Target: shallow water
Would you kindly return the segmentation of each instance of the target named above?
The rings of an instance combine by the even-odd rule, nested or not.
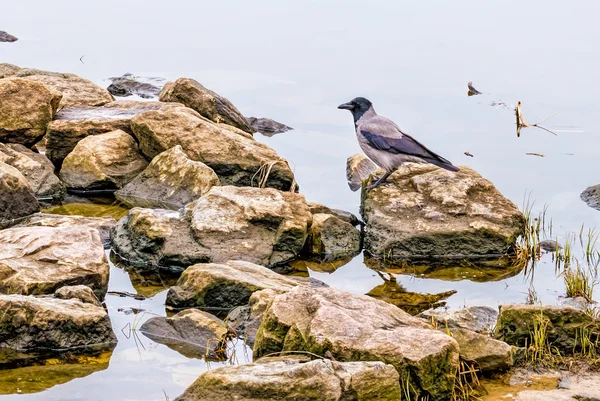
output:
[[[600,108],[598,104],[600,57],[597,44],[600,28],[596,21],[600,4],[591,0],[581,1],[567,6],[557,0],[524,2],[515,0],[492,4],[471,0],[461,2],[355,1],[304,2],[214,2],[104,1],[96,5],[68,0],[58,4],[35,0],[3,3],[0,28],[19,37],[19,42],[0,44],[0,61],[36,68],[76,73],[108,87],[107,78],[129,72],[142,76],[191,77],[228,98],[247,116],[270,117],[297,129],[286,133],[257,139],[273,147],[290,162],[306,199],[358,213],[359,195],[348,190],[345,179],[345,158],[359,152],[349,113],[335,107],[357,95],[372,99],[378,112],[396,121],[400,127],[452,162],[472,166],[519,206],[529,193],[537,214],[547,204],[547,218],[553,218],[553,236],[564,242],[565,233],[600,225],[600,212],[587,207],[578,196],[587,186],[599,184],[598,155],[600,151]],[[81,399],[164,400],[163,388],[172,399],[207,366],[201,360],[190,360],[165,347],[143,343],[149,349],[139,352],[133,340],[125,338],[120,329],[134,317],[115,311],[120,307],[141,307],[163,315],[164,291],[145,301],[107,296],[107,302],[119,343],[106,369],[21,399]],[[521,271],[503,280],[488,274],[484,283],[480,273],[463,269],[438,279],[414,274],[396,274],[397,282],[408,291],[434,293],[456,290],[446,301],[451,308],[525,301],[529,282]],[[380,276],[365,266],[361,255],[331,273],[332,268],[309,269],[310,275],[343,290],[366,294],[384,282]],[[565,292],[562,278],[556,276],[550,255],[545,255],[535,269],[533,284],[542,303],[556,303]],[[525,128],[517,139],[512,108],[521,100],[525,119],[531,123],[559,112],[542,125],[558,133],[558,137],[537,128]],[[112,268],[111,289],[134,291],[125,272]],[[468,80],[485,95],[466,97]]]

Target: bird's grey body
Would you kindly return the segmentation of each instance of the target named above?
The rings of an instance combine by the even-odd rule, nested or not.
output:
[[[430,163],[451,171],[459,171],[452,163],[431,151],[413,138],[402,132],[394,122],[376,113],[370,101],[363,98],[356,98],[350,102],[340,105],[339,108],[350,110],[353,114],[357,139],[362,150],[374,163],[386,171],[385,175],[370,187],[380,185],[389,175],[406,162]]]

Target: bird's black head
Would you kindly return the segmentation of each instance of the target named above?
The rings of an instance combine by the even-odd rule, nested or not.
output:
[[[372,103],[368,99],[361,97],[357,97],[349,102],[339,105],[337,109],[343,109],[350,110],[354,117],[355,122],[359,120],[362,115],[366,112],[372,107]]]

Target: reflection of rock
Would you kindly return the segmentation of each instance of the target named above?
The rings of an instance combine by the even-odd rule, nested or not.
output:
[[[287,277],[274,272],[267,268],[252,263],[240,261],[229,261],[222,264],[197,264],[186,269],[181,276],[176,286],[170,288],[167,295],[166,304],[176,307],[212,307],[231,308],[247,304],[252,293],[258,291],[266,289],[272,289],[280,292],[287,291],[299,285],[311,284],[308,282],[299,280],[293,277]]]
[[[346,259],[357,255],[360,251],[361,242],[360,238],[361,234],[359,230],[349,223],[331,214],[317,213],[312,215],[312,224],[304,248],[304,252],[312,257],[318,257],[327,260]]]
[[[519,304],[501,305],[496,328],[496,337],[512,345],[523,347],[531,343],[531,336],[535,326],[546,325],[546,335],[549,346],[557,348],[563,354],[572,354],[581,344],[581,330],[587,331],[592,342],[600,340],[600,321],[593,318],[586,311],[568,306],[559,306]]]
[[[411,316],[397,307],[364,295],[355,295],[332,288],[317,289],[306,287],[296,287],[288,292],[275,297],[265,312],[256,337],[253,356],[258,357],[281,351],[307,351],[322,355],[328,350],[338,361],[367,360],[379,360],[394,365],[403,379],[408,381],[418,394],[436,399],[448,399],[452,392],[458,361],[458,345],[452,338],[434,329],[422,320]]]
[[[459,172],[453,173],[431,165],[409,164],[404,165],[391,175],[387,183],[365,192],[361,211],[365,222],[364,248],[372,254],[393,261],[404,261],[410,264],[429,263],[447,264],[460,260],[496,260],[507,253],[524,228],[525,218],[512,202],[502,196],[493,184],[468,167],[462,166]]]
[[[485,306],[472,306],[457,310],[448,311],[436,310],[425,311],[417,316],[430,321],[435,321],[438,325],[443,327],[447,326],[451,328],[460,328],[478,332],[488,331],[496,325],[498,315],[498,311],[493,308]]]
[[[293,270],[297,271],[308,272],[308,270],[325,273],[332,273],[341,267],[349,263],[353,258],[346,259],[341,259],[328,261],[321,261],[300,259],[289,262],[288,264]]]
[[[83,226],[63,227],[14,227],[0,231],[0,293],[33,295],[52,294],[61,286],[83,284],[92,288],[99,299],[103,300],[107,290],[109,274],[109,267],[98,230]]]
[[[212,186],[220,185],[220,180],[212,169],[201,162],[190,160],[179,145],[178,145],[156,156],[144,171],[115,194],[118,199],[134,207],[159,208],[172,209],[176,210],[195,200],[207,192]]]
[[[3,312],[3,318],[0,332],[1,346],[22,351],[27,350],[45,349],[64,350],[75,347],[80,347],[104,344],[115,344],[117,340],[113,332],[107,312],[104,308],[74,299],[41,298],[19,295],[0,295],[0,308]]]
[[[177,145],[181,145],[182,149],[190,159],[204,163],[215,171],[224,185],[259,186],[263,182],[264,186],[289,191],[294,181],[294,176],[286,160],[282,158],[272,149],[266,145],[258,142],[249,136],[244,136],[216,124],[190,109],[182,107],[143,112],[132,119],[131,127],[139,143],[141,150],[147,157],[151,158]]]
[[[101,305],[98,299],[95,295],[90,287],[83,285],[76,285],[74,286],[67,286],[61,287],[55,291],[54,296],[60,299],[77,299],[85,303],[89,303],[97,306]]]
[[[145,336],[157,342],[168,346],[186,356],[192,358],[203,358],[207,356],[211,359],[221,359],[226,356],[219,351],[222,347],[222,343],[225,339],[227,328],[224,322],[211,314],[195,309],[189,309],[180,312],[172,317],[154,317],[146,321],[139,329]]]
[[[229,100],[206,88],[196,81],[188,78],[180,78],[173,82],[168,82],[164,87],[160,94],[160,101],[181,103],[199,113],[203,116],[217,123],[224,123],[240,129],[249,133],[253,132],[246,119]]]
[[[113,96],[125,97],[133,95],[136,95],[145,99],[157,98],[162,88],[149,82],[143,82],[150,80],[159,84],[162,79],[156,78],[144,78],[135,76],[132,74],[127,73],[120,77],[114,77],[110,78],[111,84],[107,89]]]
[[[45,197],[50,196],[56,199],[63,199],[67,190],[54,173],[54,166],[50,160],[44,155],[34,152],[22,145],[18,144],[5,144],[0,143],[0,162],[3,162],[17,169],[26,178],[32,189],[38,197]]]
[[[269,118],[264,118],[248,117],[246,120],[251,127],[253,131],[258,132],[266,136],[272,136],[275,134],[281,133],[294,129],[286,125],[273,120]]]
[[[600,185],[594,185],[596,186],[591,186],[582,192],[580,196],[583,201],[589,206],[597,210],[600,210]]]
[[[469,362],[475,362],[477,367],[483,372],[492,372],[502,370],[507,370],[513,366],[513,354],[512,347],[506,343],[492,338],[488,336],[464,329],[450,329],[451,335],[457,342],[460,348],[460,357]],[[443,326],[439,328],[445,330]]]
[[[110,255],[111,260],[115,266],[126,271],[137,294],[150,298],[163,291],[168,289],[176,284],[179,277],[180,277],[180,273],[175,273],[165,270],[152,270],[142,267],[138,267],[128,264],[128,262],[119,258],[113,251]]]
[[[346,171],[346,175],[349,187],[354,192],[361,188],[363,181],[367,179],[372,174],[377,170],[377,166],[372,161],[362,154],[357,154],[347,159]]]
[[[138,150],[137,144],[132,136],[121,130],[117,130],[107,133],[89,136],[81,140],[64,160],[60,173],[61,178],[69,188],[86,189],[104,189],[121,188],[131,181],[147,167],[148,163]]]
[[[14,42],[18,40],[19,39],[15,36],[8,33],[4,31],[0,31],[0,42]]]
[[[412,315],[415,315],[428,309],[440,307],[446,305],[443,301],[456,293],[456,291],[448,291],[436,294],[430,294],[409,292],[400,284],[395,281],[385,281],[384,283],[374,288],[365,295],[367,295],[384,301],[397,306]]]
[[[61,94],[41,83],[26,79],[16,78],[0,79],[0,117],[0,142],[17,143],[30,147],[44,135],[47,125],[54,117],[61,99]]]
[[[70,356],[68,360],[63,360],[55,356],[49,361],[35,361],[36,366],[19,367],[12,369],[3,369],[0,378],[0,395],[9,394],[28,394],[41,392],[57,385],[63,384],[75,379],[85,377],[108,368],[110,359],[112,355],[112,351],[105,351],[96,355],[91,355],[87,353],[83,356]]]
[[[11,222],[11,220],[30,215],[39,211],[40,206],[30,185],[22,174],[14,168],[0,161],[0,229]]]
[[[174,401],[252,400],[316,400],[331,401],[354,400],[368,400],[395,401],[400,399],[399,375],[393,366],[378,362],[348,362],[342,363],[329,360],[317,360],[303,363],[297,359],[283,358],[285,360],[221,368],[210,370],[204,373],[180,396]]]

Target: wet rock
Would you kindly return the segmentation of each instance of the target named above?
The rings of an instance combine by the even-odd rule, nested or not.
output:
[[[0,142],[17,143],[30,147],[44,135],[47,125],[54,117],[61,98],[60,93],[51,89],[42,83],[20,78],[5,78],[0,80],[0,116]]]
[[[66,228],[78,226],[83,226],[98,230],[104,247],[107,248],[110,244],[110,231],[117,223],[115,219],[111,217],[86,217],[77,215],[71,216],[67,215],[43,213],[37,213],[25,219],[14,227],[57,227]]]
[[[0,295],[0,308],[3,312],[2,326],[0,324],[0,348],[9,348],[23,351],[28,350],[45,349],[64,350],[70,348],[105,344],[106,345],[115,344],[117,340],[113,332],[108,315],[104,308],[88,303],[73,299],[66,300],[54,298],[47,298],[18,295]]]
[[[364,180],[368,179],[373,174],[374,174],[378,167],[372,161],[362,154],[356,154],[347,159],[346,170],[346,175],[349,187],[354,192],[361,188]]]
[[[183,108],[171,108],[141,113],[132,119],[131,127],[140,144],[140,148],[147,157],[151,158],[179,144],[190,159],[204,163],[213,169],[219,177],[223,185],[256,186],[262,185],[288,191],[294,183],[294,176],[286,160],[279,157],[273,149],[252,139],[219,127],[191,109]]]
[[[220,185],[220,180],[212,169],[201,162],[190,160],[179,145],[178,145],[155,157],[145,170],[115,194],[119,200],[134,207],[159,208],[172,209],[176,210],[195,200],[206,193],[213,186]]]
[[[258,132],[264,135],[268,136],[272,136],[275,134],[286,132],[294,129],[286,125],[273,120],[269,118],[264,118],[248,117],[246,120],[251,127],[253,131]]]
[[[30,215],[40,210],[39,204],[31,187],[24,176],[16,169],[0,161],[0,228],[3,228],[15,219]]]
[[[164,344],[190,358],[203,358],[208,355],[211,360],[219,357],[223,358],[222,347],[222,343],[225,339],[227,328],[224,322],[211,314],[195,309],[189,309],[180,312],[172,317],[154,317],[146,321],[139,329],[145,336],[159,343]]]
[[[84,303],[92,304],[97,306],[101,306],[100,302],[94,293],[91,288],[85,285],[76,285],[74,286],[68,286],[60,287],[54,294],[55,298],[62,299],[77,299]]]
[[[113,96],[124,97],[135,95],[145,99],[157,98],[162,88],[154,84],[155,83],[160,84],[161,79],[155,78],[151,78],[149,79],[135,76],[129,73],[119,77],[114,77],[110,78],[111,84],[107,89]],[[153,82],[143,82],[149,80]]]
[[[266,266],[276,265],[296,258],[304,246],[312,218],[304,197],[298,193],[278,191],[270,188],[257,188],[227,186],[223,187],[213,187],[207,194],[185,207],[190,220],[193,233],[196,240],[211,251],[211,261],[216,262],[231,260],[243,260]]]
[[[170,288],[166,300],[166,304],[172,306],[180,308],[185,307],[211,307],[232,308],[247,304],[252,293],[261,290],[270,289],[282,292],[290,290],[299,285],[309,285],[291,277],[287,277],[274,272],[266,267],[243,261],[229,261],[222,264],[196,264],[186,269],[181,276],[176,286]]]
[[[60,166],[65,157],[73,150],[79,141],[88,136],[120,130],[131,133],[131,119],[136,115],[146,111],[172,107],[182,107],[182,105],[159,102],[149,102],[122,100],[105,104],[101,107],[83,106],[76,106],[63,108],[56,115],[55,120],[48,124],[46,137],[47,143],[47,155],[56,166]]]
[[[188,78],[180,78],[173,82],[168,82],[160,93],[159,100],[167,102],[176,102],[181,103],[190,108],[195,110],[203,116],[216,123],[224,123],[238,128],[251,134],[253,131],[246,119],[229,100],[206,88],[196,81]]]
[[[458,345],[451,337],[431,328],[431,326],[394,306],[367,296],[351,294],[331,288],[319,289],[296,287],[288,292],[275,297],[266,310],[256,337],[253,353],[255,358],[279,351],[307,351],[322,355],[328,350],[337,361],[379,360],[392,365],[397,369],[403,382],[407,380],[420,396],[429,396],[433,399],[447,399],[451,395],[458,363]]]
[[[251,347],[254,346],[256,334],[260,325],[264,313],[268,306],[275,296],[279,295],[282,292],[276,289],[267,288],[263,290],[253,292],[249,299],[248,304],[239,306],[231,310],[228,314],[225,320],[229,326],[235,328],[238,335],[244,339],[245,344]]]
[[[338,218],[352,225],[352,226],[356,226],[362,223],[355,215],[349,212],[343,210],[337,209],[333,209],[321,204],[314,202],[307,202],[307,203],[312,214],[322,213],[327,214],[333,215]]]
[[[543,250],[547,252],[555,252],[558,250],[562,249],[562,247],[557,241],[553,240],[543,240],[539,242],[538,246]]]
[[[104,299],[107,289],[109,274],[109,267],[98,230],[81,226],[72,227],[14,227],[0,231],[0,293],[31,295],[52,294],[60,287],[68,285],[88,285],[100,300]]]
[[[50,88],[63,94],[60,103],[60,108],[76,105],[82,105],[99,106],[115,100],[109,92],[90,81],[74,74],[68,73],[51,72],[35,69],[25,68],[13,69],[17,66],[3,67],[6,65],[0,65],[0,71],[4,70],[4,75],[25,78],[28,80],[40,82]]]
[[[416,315],[427,309],[441,307],[447,304],[443,301],[456,293],[456,291],[449,291],[433,294],[410,292],[408,291],[395,280],[387,280],[382,284],[378,285],[366,294],[367,295],[394,305],[412,315]]]
[[[421,317],[429,321],[433,321],[441,326],[447,326],[451,328],[459,328],[479,332],[486,332],[493,328],[496,324],[498,316],[498,311],[493,308],[485,306],[472,306],[461,309],[448,311],[434,310],[425,311],[417,316]]]
[[[478,368],[483,372],[491,372],[510,369],[513,365],[513,354],[512,347],[506,343],[492,338],[488,336],[464,329],[450,329],[451,335],[457,342],[459,346],[461,358],[469,362],[475,362]]]
[[[51,197],[56,200],[64,198],[67,189],[54,173],[54,166],[50,160],[43,155],[32,151],[20,144],[4,144],[0,143],[0,162],[3,162],[17,169],[26,179],[35,193],[39,197]]]
[[[316,360],[304,363],[287,357],[287,360],[212,369],[202,374],[176,401],[243,400],[317,400],[330,401],[353,400],[369,400],[394,401],[400,399],[399,375],[393,366],[379,362],[348,362],[342,363],[329,360]]]
[[[560,350],[563,355],[571,354],[580,346],[581,330],[585,330],[589,335],[592,342],[597,341],[600,330],[600,321],[595,320],[587,313],[580,309],[567,306],[548,306],[519,304],[501,305],[496,330],[496,338],[506,342],[511,345],[523,347],[531,343],[531,335],[536,325],[546,325],[546,333],[549,345]]]
[[[305,245],[304,252],[313,257],[325,258],[327,260],[343,259],[357,255],[360,251],[361,242],[360,239],[360,231],[349,223],[331,214],[318,213],[313,215],[312,224],[310,228],[308,237]]]
[[[549,400],[556,401],[571,401],[575,400],[584,401],[597,401],[600,397],[600,374],[594,372],[574,374],[569,372],[561,372],[560,384],[558,389],[544,390],[528,390],[517,392],[515,400],[520,401],[545,401]]]
[[[59,175],[68,188],[89,189],[104,189],[121,188],[132,180],[148,166],[146,159],[139,153],[137,145],[132,136],[121,130],[117,130],[108,133],[90,136],[83,139],[77,144],[72,152],[65,158]]]
[[[388,182],[364,193],[362,211],[365,227],[364,247],[370,253],[387,260],[415,264],[434,261],[440,264],[456,263],[456,260],[497,260],[507,253],[524,228],[525,220],[523,215],[512,202],[501,195],[493,184],[468,167],[462,166],[459,172],[453,173],[431,165],[421,165],[409,163],[404,165],[389,177]]]
[[[21,68],[15,65],[6,63],[0,63],[0,78],[10,77],[20,70]]]
[[[594,185],[596,186],[591,186],[586,189],[581,193],[580,197],[588,206],[597,210],[600,210],[600,185]]]
[[[0,42],[14,42],[18,40],[18,38],[4,31],[0,31]]]

